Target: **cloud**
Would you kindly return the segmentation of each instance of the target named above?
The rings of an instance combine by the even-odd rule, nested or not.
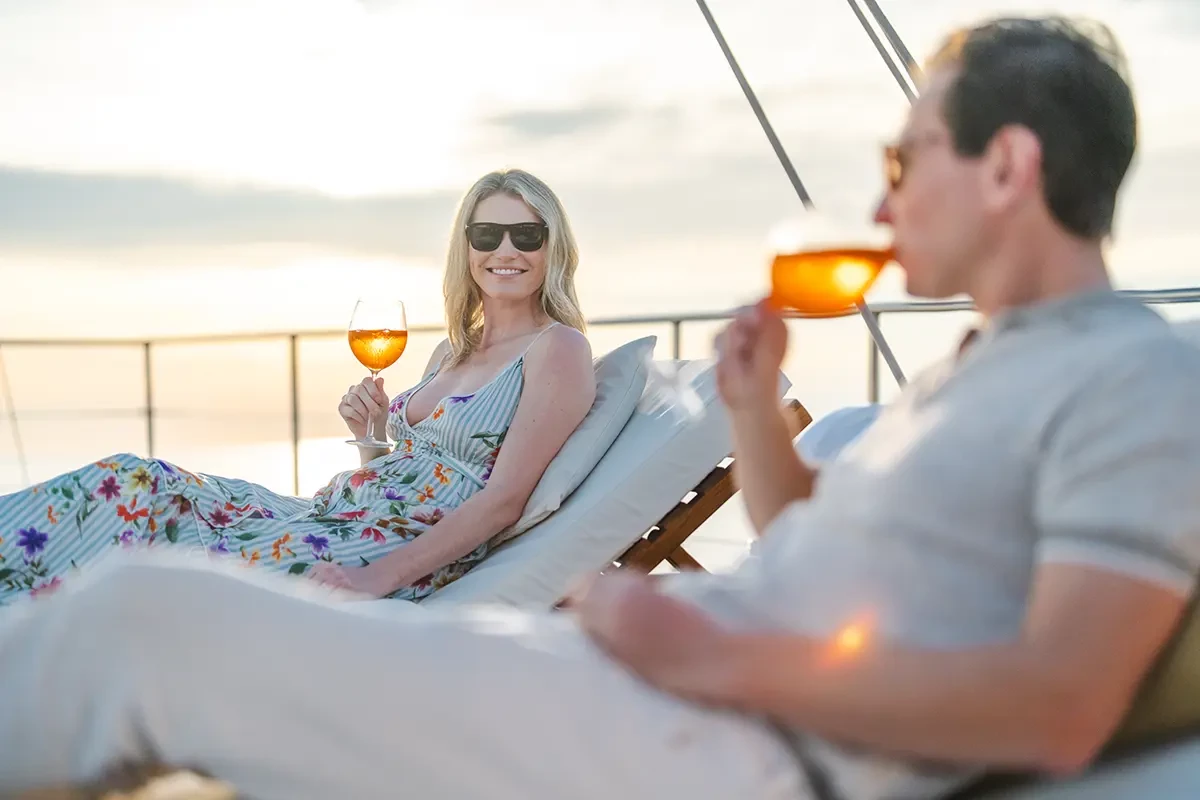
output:
[[[169,177],[111,174],[92,174],[0,167],[0,250],[61,254],[85,251],[160,248],[196,249],[268,242],[309,245],[375,254],[427,254],[442,247],[457,197],[449,193],[343,199],[310,192],[237,186],[209,186]]]
[[[134,251],[199,251],[262,244],[300,245],[365,254],[440,260],[460,190],[342,199],[313,192],[245,186],[210,186],[170,177],[111,174],[92,174],[0,167],[0,252],[48,255],[87,255],[100,264]],[[785,212],[798,208],[793,192],[765,141],[756,153],[737,150],[696,157],[683,153],[663,156],[656,171],[640,171],[636,154],[612,148],[599,154],[621,178],[603,181],[536,162],[529,166],[558,192],[578,230],[599,243],[618,241],[623,247],[681,236],[759,233]],[[821,181],[817,168],[850,162],[851,155],[835,156],[825,144],[807,143],[797,154],[797,169],[820,186],[841,187],[839,175]]]
[[[495,115],[485,120],[485,124],[499,129],[504,133],[528,139],[543,139],[597,132],[610,128],[613,124],[629,119],[634,111],[611,105],[597,105],[570,109],[540,110],[522,110]]]

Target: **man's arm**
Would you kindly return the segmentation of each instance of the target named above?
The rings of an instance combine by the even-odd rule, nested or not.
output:
[[[861,649],[838,652],[837,643],[782,637],[754,637],[732,644],[736,695],[750,708],[771,709],[794,723],[831,737],[923,757],[1068,771],[1085,766],[1115,731],[1142,680],[1179,620],[1200,568],[1200,430],[1193,418],[1200,401],[1200,353],[1177,339],[1142,340],[1120,352],[1112,352],[1064,406],[1041,439],[1029,513],[1038,534],[1028,605],[1020,634],[1010,642],[956,652],[940,652],[895,646],[864,633]]]
[[[775,517],[790,503],[809,498],[815,481],[816,473],[801,461],[794,449],[788,425],[779,406],[773,405],[758,409],[744,409],[731,413],[731,420],[735,457],[733,468],[737,485],[743,494],[744,503],[755,531],[761,536]]]
[[[722,649],[728,665],[718,703],[769,716],[828,738],[909,757],[1068,773],[1085,767],[1112,735],[1128,708],[1140,682],[1173,630],[1187,601],[1183,595],[1154,584],[1086,566],[1050,564],[1038,569],[1026,625],[1018,641],[954,652],[905,648],[874,639],[870,629],[851,629],[828,641],[785,635],[755,634],[728,636]]]
[[[760,304],[737,315],[717,340],[718,359],[716,373],[721,395],[729,411],[733,436],[735,479],[743,494],[744,503],[755,531],[761,536],[771,522],[786,505],[810,496],[815,474],[801,462],[792,445],[793,436],[781,412],[777,390],[780,366],[786,349],[788,336],[785,323],[777,314]]]
[[[1112,357],[1045,431],[1032,482],[1030,514],[1037,534],[1028,601],[1020,628],[1007,641],[955,650],[903,646],[870,629],[870,620],[830,620],[849,626],[827,640],[793,634],[728,631],[687,603],[635,586],[613,584],[598,596],[584,625],[614,656],[650,682],[677,695],[770,717],[816,734],[886,752],[930,760],[1068,772],[1085,766],[1117,729],[1141,681],[1168,640],[1195,585],[1200,559],[1200,434],[1193,411],[1200,406],[1200,352],[1160,341]]]

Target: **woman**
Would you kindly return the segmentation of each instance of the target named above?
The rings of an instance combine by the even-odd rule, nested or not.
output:
[[[491,537],[517,520],[546,466],[588,412],[596,396],[592,358],[573,284],[579,254],[568,221],[556,196],[544,183],[524,171],[510,170],[485,175],[462,197],[451,233],[444,284],[448,338],[435,349],[422,381],[388,403],[381,379],[367,379],[347,391],[337,409],[355,438],[362,438],[369,419],[398,443],[393,450],[363,448],[361,469],[340,473],[310,499],[282,496],[249,482],[191,473],[162,461],[119,454],[0,499],[0,604],[55,589],[75,571],[116,549],[170,544],[281,571],[373,596],[418,600],[463,575],[488,554]]]

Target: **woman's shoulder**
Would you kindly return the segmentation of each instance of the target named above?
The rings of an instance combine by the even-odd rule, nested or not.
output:
[[[560,407],[575,407],[579,409],[581,417],[594,402],[596,391],[595,371],[590,342],[583,332],[564,324],[557,324],[542,332],[529,348],[524,359],[523,371],[526,389],[534,389],[543,398],[554,398],[551,402]]]
[[[432,352],[423,374],[427,376],[432,372],[441,366],[451,351],[451,347],[449,338],[443,338],[435,347]]]
[[[590,343],[584,333],[566,324],[553,324],[538,335],[527,351],[526,359],[539,366],[554,368],[583,364],[592,365],[592,353]]]

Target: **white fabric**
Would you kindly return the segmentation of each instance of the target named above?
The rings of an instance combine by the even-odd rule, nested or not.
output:
[[[341,606],[280,577],[203,562],[158,559],[95,571],[60,594],[0,617],[0,666],[4,695],[0,727],[0,795],[59,782],[92,780],[120,759],[150,759],[203,769],[257,800],[483,799],[662,800],[805,800],[799,770],[779,738],[760,722],[703,709],[650,689],[598,653],[565,615],[496,609],[444,614],[413,607],[375,615],[370,606]]]
[[[1173,323],[1173,327],[1181,337],[1195,345],[1200,346],[1200,319],[1192,319],[1178,321]]]
[[[1146,753],[1097,768],[1083,776],[1059,781],[1046,781],[1027,786],[972,796],[970,800],[1177,800],[1190,800],[1200,796],[1200,735],[1172,745],[1160,747]]]
[[[858,438],[878,416],[882,408],[878,403],[869,405],[845,407],[834,411],[810,424],[796,441],[796,450],[803,460],[811,466],[818,467],[832,460],[848,445]]]
[[[561,599],[581,575],[597,572],[625,550],[659,520],[732,451],[727,414],[717,392],[713,362],[704,360],[672,363],[666,366],[678,370],[678,380],[695,389],[702,407],[695,417],[686,416],[656,399],[651,389],[600,462],[553,516],[499,548],[466,575],[423,600],[422,607],[485,602],[546,609]],[[781,398],[791,384],[781,373],[779,393]]]
[[[608,450],[635,410],[647,383],[649,366],[657,340],[657,336],[647,336],[622,345],[595,359],[596,396],[590,410],[544,471],[528,500],[519,520],[496,537],[498,541],[504,541],[524,532],[553,513],[587,476]]]

